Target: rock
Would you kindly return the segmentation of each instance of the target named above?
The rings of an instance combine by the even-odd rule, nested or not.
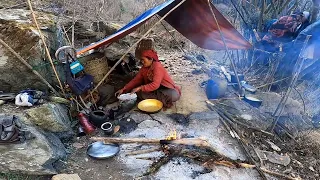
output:
[[[270,141],[269,140],[265,140],[270,146],[273,150],[277,151],[281,151],[281,147],[280,149],[277,145]]]
[[[81,180],[81,179],[78,174],[57,174],[59,175],[54,175],[52,178],[52,180]]]
[[[0,106],[6,103],[4,102],[6,101],[0,100],[0,101]]]
[[[27,140],[23,143],[14,144],[6,145],[0,145],[0,172],[5,173],[13,173],[33,175],[44,175],[55,174],[57,173],[53,165],[57,160],[66,158],[66,151],[62,143],[57,137],[50,133],[46,133],[33,127],[27,126],[26,130],[30,131],[36,138],[29,140]]]
[[[40,127],[44,130],[48,130],[48,131],[57,133],[62,132],[66,132],[71,131],[71,124],[69,119],[68,114],[67,108],[60,104],[56,104],[48,103],[49,104],[44,104],[40,106],[26,110],[27,115],[31,118],[27,118],[32,122],[25,122],[28,124],[34,124]]]
[[[160,126],[160,123],[156,121],[152,120],[146,120],[142,122],[138,125],[138,128],[143,129],[147,128],[151,128]]]
[[[248,121],[250,121],[254,118],[250,115],[248,114],[241,114],[241,116],[240,117]]]
[[[291,166],[282,172],[285,174],[288,174],[292,172],[293,168]]]
[[[0,38],[3,40],[19,54],[52,85],[56,84],[56,80],[53,75],[50,65],[45,54],[43,43],[41,41],[39,34],[34,25],[33,21],[31,21],[31,13],[29,10],[17,9],[0,9]],[[44,91],[48,89],[46,85],[42,83],[36,75],[35,75],[10,52],[4,47],[0,45],[0,91],[9,92],[18,92],[24,89],[28,88],[42,90]],[[46,38],[46,43],[51,51],[58,48],[64,40],[62,33],[56,27],[54,15],[48,14],[41,12],[35,12],[42,30],[42,32]],[[57,68],[59,73],[61,71]]]
[[[131,45],[127,42],[123,40],[118,41],[120,42],[115,42],[111,44],[111,45],[104,49],[104,52],[107,59],[111,61],[116,61],[120,59],[130,46]]]
[[[147,120],[153,119],[147,114],[136,112],[134,112],[130,114],[130,118],[134,120],[137,124],[139,124],[144,121]]]
[[[187,118],[186,117],[184,114],[176,113],[172,113],[174,114],[169,114],[168,116],[178,123],[182,125],[187,126],[189,125],[189,119]]]
[[[310,165],[309,170],[310,170],[314,172],[315,172],[315,169],[311,166]]]
[[[214,119],[219,119],[220,116],[215,112],[213,111],[210,111],[206,112],[200,112],[192,113],[189,117],[190,122],[192,120],[201,120],[208,121]]]
[[[274,152],[263,152],[265,153],[268,160],[269,161],[273,163],[278,164],[285,166],[289,165],[291,160],[290,161],[290,157],[287,155],[279,155],[278,153]]]

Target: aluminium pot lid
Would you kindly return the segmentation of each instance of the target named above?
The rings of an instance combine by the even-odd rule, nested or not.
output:
[[[105,159],[113,157],[119,153],[120,149],[119,145],[115,144],[104,144],[103,142],[99,141],[97,142],[95,142],[89,145],[87,149],[87,154],[91,157],[97,159]]]

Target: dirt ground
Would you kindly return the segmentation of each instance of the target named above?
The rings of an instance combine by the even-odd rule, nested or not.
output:
[[[166,67],[176,83],[182,88],[182,97],[172,108],[150,116],[133,111],[131,117],[135,117],[138,127],[130,133],[123,133],[119,135],[122,137],[135,137],[158,138],[165,138],[175,128],[179,133],[194,137],[202,137],[208,140],[209,143],[221,153],[233,159],[241,159],[245,160],[245,156],[242,151],[240,146],[230,135],[219,121],[217,114],[211,114],[203,115],[202,112],[210,112],[205,103],[207,99],[204,89],[198,85],[209,78],[205,73],[195,74],[191,73],[200,68],[189,61],[183,58],[182,53],[174,51],[159,51],[160,58],[165,60],[162,64]],[[62,163],[62,172],[67,173],[78,173],[82,179],[139,179],[142,174],[148,170],[153,160],[162,156],[162,153],[148,153],[143,155],[131,156],[124,156],[128,152],[137,149],[149,148],[149,146],[127,145],[121,145],[121,151],[116,157],[105,160],[96,160],[91,158],[86,155],[86,148],[90,142],[87,136],[75,139],[69,146],[71,154],[67,162]],[[218,166],[213,170],[208,171],[198,164],[187,159],[178,157],[173,159],[167,164],[162,166],[157,173],[141,178],[144,179],[176,179],[176,177],[183,179],[235,179],[260,179],[255,169],[234,169],[221,166]],[[283,152],[290,154],[295,163],[287,167],[282,167],[268,163],[266,167],[280,173],[285,172],[289,172],[289,174],[311,179],[318,176],[303,176],[301,172],[315,173],[318,171],[317,162],[313,160],[313,165],[309,167],[305,167],[298,171],[298,167],[295,161],[306,163],[314,155],[310,154],[303,157],[292,152],[301,150],[297,146],[297,149],[293,148],[283,148]],[[263,128],[264,121],[261,116],[255,117],[256,110],[250,109],[250,105],[245,107],[238,103],[235,108],[239,108],[238,113],[246,115],[251,114],[253,118],[258,118],[260,123]],[[264,95],[265,102],[261,109],[265,112],[272,112],[279,96],[274,95],[274,100],[268,98]],[[168,117],[174,113],[178,113],[188,117],[190,122],[186,125],[178,123],[175,119]],[[265,142],[260,142],[258,134],[257,140],[253,140],[253,144],[258,148],[267,150],[271,150],[265,146]],[[313,131],[306,136],[317,141],[319,136],[319,132]],[[301,110],[298,104],[293,103],[288,107],[293,113],[296,106],[298,114]],[[285,146],[283,143],[280,147],[287,146],[294,146],[288,142]],[[139,159],[148,157],[152,160]],[[101,132],[95,135],[101,136]],[[268,178],[275,179],[270,176],[267,175]],[[313,146],[307,145],[308,149]]]
[[[187,60],[185,60],[180,52],[173,52],[163,51],[159,53],[161,58],[162,58],[166,61],[161,63],[166,67],[168,71],[178,86],[180,86],[182,90],[182,95],[180,100],[176,102],[174,107],[163,112],[164,114],[178,113],[186,115],[195,112],[203,112],[208,110],[208,109],[205,103],[206,97],[204,90],[198,85],[203,81],[208,79],[208,76],[204,73],[197,75],[192,74],[192,71],[199,68]],[[91,158],[86,155],[86,148],[89,142],[88,137],[77,138],[69,147],[71,151],[70,158],[62,167],[67,168],[61,172],[70,173],[78,173],[81,178],[84,179],[133,179],[132,173],[127,173],[133,170],[130,169],[124,164],[114,159],[102,160],[96,160]],[[165,137],[164,133],[161,138]],[[168,129],[166,133],[170,133]]]
[[[175,83],[180,87],[181,87],[182,93],[180,100],[175,103],[175,107],[171,108],[167,113],[179,113],[187,115],[193,112],[202,112],[207,110],[207,105],[206,107],[205,100],[207,99],[205,94],[204,89],[201,88],[199,84],[203,81],[208,80],[208,76],[204,73],[198,74],[199,75],[192,74],[192,71],[197,70],[200,68],[192,63],[191,61],[184,59],[182,52],[171,52],[159,51],[160,55],[165,61],[163,64],[167,69],[169,73],[172,77]]]

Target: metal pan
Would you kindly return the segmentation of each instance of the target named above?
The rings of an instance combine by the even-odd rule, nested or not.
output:
[[[91,157],[97,159],[105,159],[113,157],[119,153],[120,149],[119,145],[115,144],[103,144],[105,143],[98,141],[100,142],[95,142],[89,145],[87,149],[87,154]]]

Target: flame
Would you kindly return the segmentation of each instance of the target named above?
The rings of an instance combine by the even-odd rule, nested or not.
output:
[[[166,140],[174,140],[179,139],[179,135],[178,137],[177,132],[174,128],[174,130],[170,131],[169,135],[166,137]]]

